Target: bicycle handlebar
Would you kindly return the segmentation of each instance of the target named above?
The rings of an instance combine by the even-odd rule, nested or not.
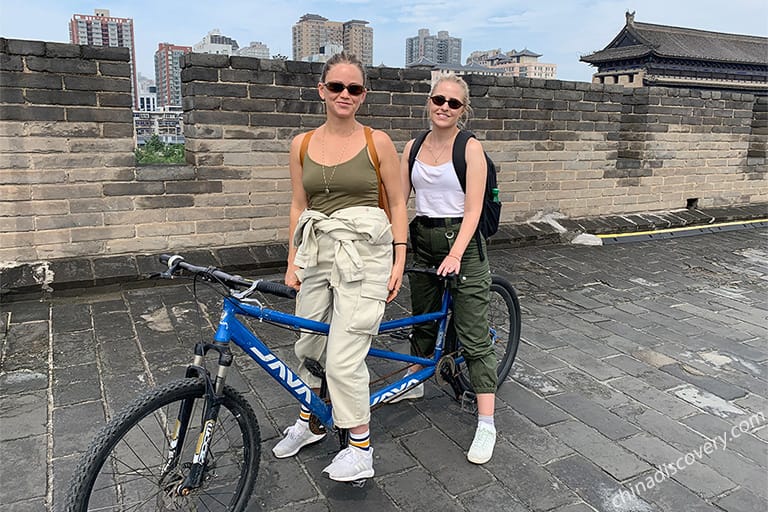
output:
[[[173,255],[163,254],[159,256],[160,262],[168,266],[169,270],[164,274],[169,277],[177,273],[178,269],[182,269],[194,274],[199,275],[205,280],[211,282],[215,281],[227,284],[228,286],[250,288],[286,298],[295,299],[296,295],[296,290],[284,284],[259,279],[255,281],[248,280],[240,276],[227,273],[215,267],[206,267],[198,266],[187,263],[181,255]]]

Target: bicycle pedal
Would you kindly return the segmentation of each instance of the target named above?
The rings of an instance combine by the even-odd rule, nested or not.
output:
[[[304,365],[310,373],[314,376],[318,378],[325,378],[325,369],[319,361],[313,359],[305,358]]]
[[[360,480],[356,480],[348,482],[352,487],[357,488],[363,488],[365,485],[368,479],[358,479]]]
[[[477,398],[474,392],[468,391],[464,391],[461,397],[461,410],[473,414],[477,413]]]

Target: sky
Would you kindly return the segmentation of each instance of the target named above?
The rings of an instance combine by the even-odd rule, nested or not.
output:
[[[540,61],[557,64],[557,79],[589,82],[594,68],[579,61],[580,57],[605,47],[625,25],[625,11],[635,11],[635,21],[731,33],[768,36],[768,2],[764,0],[523,0],[287,0],[221,0],[214,2],[171,0],[100,0],[95,2],[51,0],[0,0],[0,36],[8,38],[68,42],[68,23],[73,14],[93,14],[95,8],[109,9],[112,16],[133,18],[136,42],[136,60],[139,73],[154,79],[153,56],[160,42],[191,46],[201,41],[210,30],[218,28],[222,34],[236,39],[242,48],[254,40],[266,44],[272,54],[292,55],[291,28],[305,13],[318,14],[333,21],[366,20],[374,31],[374,65],[404,67],[405,38],[416,36],[419,28],[428,28],[431,35],[443,30],[462,40],[462,64],[472,51],[498,49],[504,51],[528,49],[541,54]]]

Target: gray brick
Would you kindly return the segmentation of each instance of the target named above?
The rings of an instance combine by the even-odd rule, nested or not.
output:
[[[651,469],[650,466],[616,443],[583,424],[573,421],[568,421],[547,427],[548,431],[569,446],[591,461],[617,480],[622,481]]]
[[[763,512],[768,509],[768,500],[757,496],[744,489],[737,489],[737,490],[722,498],[715,502],[719,507],[728,512]]]
[[[62,89],[62,77],[40,73],[22,73],[2,71],[0,74],[0,83],[5,87],[40,88],[43,89]]]
[[[718,510],[681,485],[674,481],[666,480],[661,480],[661,476],[656,477],[662,482],[658,484],[652,475],[648,475],[644,477],[639,477],[632,481],[625,484],[626,487],[636,489],[636,494],[645,500],[658,506],[661,511],[673,511],[682,510],[694,512],[718,512]]]
[[[576,495],[553,476],[550,466],[542,467],[516,448],[506,443],[497,443],[494,453],[494,457],[485,465],[512,494],[530,509],[536,511],[548,510],[577,501]]]
[[[131,92],[131,84],[129,80],[119,78],[91,76],[64,76],[64,86],[69,90],[95,91],[102,92]]]
[[[445,462],[431,474],[441,485],[456,494],[461,494],[479,487],[486,485],[491,482],[491,476],[484,472],[476,471],[455,472],[454,468],[465,463],[466,457],[465,451],[440,432],[434,429],[425,429],[402,440],[403,444],[410,454],[418,460],[422,461],[422,465],[433,458],[437,452]]]
[[[695,451],[703,449],[701,446],[694,450],[683,452],[675,449],[656,437],[643,433],[620,442],[621,445],[635,453],[661,471],[697,494],[709,498],[719,495],[726,491],[734,488],[736,484],[701,462],[695,457]],[[696,461],[689,465],[690,461]]]
[[[544,396],[560,393],[564,391],[557,382],[550,379],[545,375],[520,361],[516,360],[510,375],[516,381],[525,386],[534,392]]]
[[[181,70],[181,79],[183,82],[198,81],[203,81],[216,82],[219,78],[219,69],[214,69],[195,66],[197,67],[189,67]],[[233,80],[224,79],[224,81],[231,81]]]
[[[616,377],[621,376],[622,372],[618,369],[612,366],[608,365],[589,355],[579,350],[572,348],[561,348],[550,351],[552,355],[569,362],[569,364],[585,372],[600,381]]]
[[[35,106],[0,105],[0,118],[6,120],[35,121],[63,121],[65,118],[65,110],[61,107]]]
[[[117,122],[126,123],[133,123],[132,111],[130,109],[104,108],[87,108],[69,107],[66,111],[67,121],[82,122],[104,122],[113,123]]]
[[[77,58],[81,56],[81,50],[79,45],[53,42],[45,42],[45,57],[62,58]]]
[[[130,77],[131,68],[129,63],[107,62],[98,62],[98,68],[100,76],[115,77]]]
[[[507,381],[501,386],[497,392],[497,397],[506,403],[512,408],[525,416],[539,426],[544,426],[568,419],[567,415],[543,399],[532,393],[515,382],[511,381]]]
[[[276,104],[275,100],[270,99],[224,98],[221,101],[221,111],[252,112],[275,112],[276,108]]]
[[[622,500],[622,491],[626,491],[618,482],[608,476],[600,469],[580,455],[574,455],[549,464],[545,467],[570,488],[575,490],[587,503],[599,510],[621,510],[637,512],[650,512],[654,510],[642,497],[630,496],[627,491],[625,501]]]
[[[225,55],[193,53],[188,53],[183,56],[184,68],[196,66],[209,67],[227,67],[229,64],[229,56]]]
[[[19,104],[24,103],[24,97],[22,89],[18,88],[0,87],[0,102],[5,103],[15,103]]]
[[[188,119],[185,120],[185,125],[248,125],[249,121],[249,116],[247,113],[231,112],[217,112],[195,111],[188,114]]]
[[[544,464],[550,461],[573,453],[572,449],[552,435],[545,429],[538,426],[512,409],[505,408],[496,411],[495,417],[499,435],[506,439],[540,464]]]
[[[680,420],[684,424],[711,440],[719,436],[727,436],[727,448],[735,451],[759,464],[765,464],[768,460],[768,443],[761,441],[747,432],[742,432],[739,428],[739,422],[735,420],[726,421],[711,415],[700,413]],[[761,419],[758,415],[753,420],[750,427],[750,423],[747,419],[743,425],[745,429],[756,428],[765,423],[765,417]]]
[[[105,138],[125,138],[133,136],[134,130],[132,124],[124,123],[102,123],[102,136]],[[132,100],[131,96],[126,96],[125,102],[131,104]],[[118,101],[114,103],[124,103],[124,101]]]
[[[220,73],[222,82],[242,82],[250,84],[259,84],[256,88],[252,85],[248,87],[251,98],[261,97],[260,92],[262,89],[267,91],[275,89],[272,85],[274,78],[274,73],[270,72],[241,69],[222,69]],[[290,88],[297,96],[300,92]],[[285,90],[289,88],[279,88]]]
[[[174,208],[189,207],[194,205],[194,200],[193,196],[183,195],[173,195],[169,196],[152,197],[150,196],[144,197],[138,197],[134,200],[137,208],[146,208],[150,209],[155,208]]]
[[[129,196],[142,195],[157,195],[165,193],[165,187],[163,183],[142,182],[140,183],[105,183],[103,187],[104,196],[114,196],[125,195]]]
[[[94,59],[112,61],[118,61],[129,62],[130,58],[130,49],[123,47],[93,46],[85,45],[81,45],[81,51],[84,59]]]
[[[692,384],[698,388],[702,389],[716,395],[724,400],[732,400],[736,398],[740,398],[747,394],[746,390],[711,377],[707,375],[696,375],[677,364],[662,366],[660,370]]]
[[[45,43],[41,41],[21,40],[7,39],[7,51],[9,54],[24,55],[35,55],[40,56],[45,54]]]
[[[583,397],[579,394],[571,393],[564,393],[564,394],[548,398],[551,402],[563,409],[612,440],[620,439],[636,433],[638,430],[635,426],[627,422],[596,403]]]
[[[611,381],[610,386],[632,397],[639,402],[652,408],[674,419],[678,419],[695,413],[698,410],[679,399],[669,394],[652,387],[640,380],[632,377],[623,377]]]
[[[66,59],[29,56],[26,60],[27,67],[32,71],[37,71],[53,73],[67,73],[93,75],[96,74],[97,67],[95,62],[78,59]]]
[[[626,403],[630,402],[631,398],[611,388],[609,385],[601,383],[584,373],[570,368],[552,371],[547,373],[547,376],[555,381],[561,387],[566,391],[575,392],[584,397],[604,407],[609,408]]]
[[[231,97],[246,98],[248,89],[247,86],[241,84],[211,83],[196,82],[194,83],[189,83],[185,85],[186,91],[186,95],[194,96],[197,95],[210,96]]]
[[[47,458],[47,436],[31,436],[3,443],[4,461],[7,469],[3,470],[3,484],[0,488],[0,501],[6,504],[37,497],[45,497],[46,487],[46,471],[40,471],[28,472],[12,470],[18,468],[31,466],[37,468],[45,467]],[[27,505],[17,509],[20,510],[30,510]]]

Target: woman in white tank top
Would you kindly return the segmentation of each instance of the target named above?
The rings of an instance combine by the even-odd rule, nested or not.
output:
[[[440,77],[433,86],[426,106],[431,128],[419,150],[413,168],[409,169],[409,156],[414,139],[406,144],[401,161],[401,175],[405,197],[410,196],[411,188],[415,191],[416,216],[410,225],[411,243],[414,253],[414,265],[436,267],[439,275],[458,274],[459,278],[451,290],[454,306],[453,321],[462,344],[478,406],[478,426],[467,456],[470,463],[483,464],[492,458],[496,437],[494,421],[496,379],[496,360],[489,338],[488,307],[491,278],[484,238],[477,234],[483,201],[487,171],[482,144],[475,138],[468,139],[464,157],[466,164],[466,194],[462,190],[453,165],[453,145],[462,122],[471,112],[468,86],[459,76],[448,74]],[[443,286],[434,278],[424,274],[409,275],[413,313],[417,315],[438,310]],[[436,326],[424,325],[414,327],[411,351],[416,355],[428,357],[434,350]],[[423,397],[423,386],[403,395],[403,399]],[[417,371],[419,367],[412,367],[409,372]]]

